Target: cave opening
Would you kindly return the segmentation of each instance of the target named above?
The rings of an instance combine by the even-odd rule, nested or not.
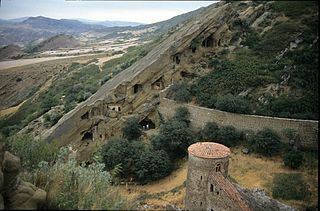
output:
[[[87,112],[81,116],[81,119],[88,119],[89,117],[89,112]]]
[[[213,39],[211,34],[209,37],[207,37],[204,41],[203,39],[202,46],[208,48],[209,47],[213,47]]]
[[[142,91],[143,87],[141,84],[135,84],[134,87],[133,91],[134,89],[134,94],[138,93],[138,92]]]
[[[88,131],[86,132],[85,132],[82,138],[82,140],[93,140],[93,136],[92,132]]]
[[[141,121],[140,122],[139,124],[144,130],[155,129],[155,125],[154,122],[147,117],[145,118]]]
[[[176,64],[180,64],[181,59],[180,56],[181,58],[180,54],[176,54],[174,57],[174,60]]]
[[[164,89],[164,86],[163,77],[161,77],[153,83],[152,84],[152,90],[160,90]]]

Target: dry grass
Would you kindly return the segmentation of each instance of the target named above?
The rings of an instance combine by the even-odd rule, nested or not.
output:
[[[318,194],[318,170],[308,171],[306,168],[298,170],[292,170],[285,167],[280,156],[269,158],[254,154],[245,155],[242,153],[240,148],[231,148],[232,153],[230,160],[229,171],[229,175],[233,178],[243,187],[251,189],[257,187],[264,189],[271,196],[271,191],[273,176],[278,173],[302,173],[306,182],[310,185],[310,190],[312,194],[310,201],[281,200],[281,202],[302,210],[305,206],[316,205]],[[187,171],[187,163],[185,159],[181,164],[180,168],[173,172],[170,176],[155,182],[145,185],[128,186],[127,190],[125,186],[120,186],[121,194],[129,200],[133,200],[141,198],[144,194],[145,198],[142,203],[145,204],[153,210],[164,210],[167,204],[172,204],[182,208],[184,207],[185,187],[183,187],[183,183],[186,179]]]
[[[310,186],[310,190],[312,194],[311,199],[306,201],[284,200],[279,200],[282,202],[291,206],[301,209],[305,208],[306,206],[315,205],[317,204],[318,192],[318,169],[313,170],[315,171],[310,171],[305,168],[297,170],[293,170],[286,167],[283,164],[282,158],[279,156],[269,158],[254,154],[245,155],[241,152],[240,148],[232,148],[232,154],[230,160],[229,171],[229,175],[233,178],[243,187],[251,189],[256,187],[263,188],[271,197],[272,189],[272,183],[274,175],[278,173],[302,173],[304,179],[308,184]]]

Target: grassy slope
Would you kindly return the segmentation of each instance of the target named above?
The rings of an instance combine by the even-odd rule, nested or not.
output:
[[[211,102],[204,102],[214,96],[213,102],[218,96],[230,93],[237,95],[241,92],[249,89],[253,89],[246,98],[251,104],[252,109],[256,114],[283,117],[309,119],[318,119],[318,47],[317,43],[310,47],[318,35],[318,28],[317,7],[317,3],[313,2],[303,3],[274,2],[271,12],[280,14],[283,13],[288,17],[276,23],[273,27],[262,35],[259,29],[246,28],[242,43],[249,48],[241,48],[230,54],[226,52],[217,58],[207,57],[209,68],[215,70],[199,78],[195,83],[192,89],[198,103],[204,106],[213,107]],[[298,38],[302,38],[303,42],[299,44],[297,48],[284,54],[283,58],[279,60],[275,59],[285,48],[289,47],[290,42],[294,42]],[[283,87],[273,93],[266,90],[273,85],[280,84],[283,80],[283,76],[290,75],[289,81]],[[271,18],[266,20],[261,24],[265,27],[270,25],[274,20]],[[266,99],[267,103],[262,103],[257,99],[261,96]]]
[[[64,105],[64,113],[68,112],[76,106],[76,104],[85,100],[97,91],[101,85],[118,73],[131,65],[140,58],[147,54],[148,51],[152,49],[161,39],[159,38],[152,42],[141,46],[130,47],[127,53],[122,56],[123,57],[113,59],[106,62],[101,69],[95,64],[96,60],[94,59],[85,63],[74,63],[60,73],[59,77],[54,80],[48,90],[39,94],[39,96],[33,96],[22,105],[16,113],[7,117],[0,119],[0,124],[1,132],[6,136],[12,135],[32,121],[48,111],[51,107],[59,105]]]

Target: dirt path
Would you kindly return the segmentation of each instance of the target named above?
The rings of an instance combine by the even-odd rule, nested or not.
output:
[[[16,112],[23,104],[24,103],[29,99],[27,99],[25,100],[19,104],[20,105],[15,106],[2,110],[0,110],[0,117],[8,115]]]
[[[104,63],[112,59],[119,58],[123,56],[124,54],[123,52],[122,54],[118,54],[111,56],[104,57],[98,58],[98,65],[100,72],[104,71],[102,69]]]
[[[9,69],[9,68],[23,66],[38,63],[55,60],[65,59],[69,58],[73,58],[87,56],[92,56],[96,54],[86,54],[84,55],[70,56],[52,57],[37,58],[27,59],[22,59],[10,61],[4,61],[0,62],[0,70]]]

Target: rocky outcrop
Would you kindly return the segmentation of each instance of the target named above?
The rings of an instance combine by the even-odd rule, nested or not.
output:
[[[72,143],[75,147],[80,149],[79,154],[83,151],[81,157],[84,161],[88,154],[88,148],[95,146],[96,141],[103,142],[107,140],[112,136],[118,135],[123,125],[123,121],[131,115],[136,115],[141,121],[148,116],[152,120],[149,113],[155,113],[156,108],[159,103],[159,92],[173,83],[180,80],[183,76],[182,71],[184,70],[183,65],[188,64],[191,59],[199,60],[205,52],[215,52],[223,48],[229,44],[232,37],[230,27],[237,17],[237,11],[234,10],[230,3],[224,2],[220,2],[207,7],[190,21],[186,23],[175,32],[168,36],[156,47],[140,60],[105,83],[97,92],[84,102],[80,104],[73,110],[62,117],[57,124],[40,136],[49,141],[55,140],[62,146]],[[192,44],[196,43],[196,47]]]
[[[22,181],[18,176],[20,171],[21,166],[20,159],[9,152],[4,150],[3,144],[0,144],[0,198],[0,209],[39,209],[45,203],[46,199],[46,192],[43,190],[38,188],[32,184],[27,182]]]
[[[240,185],[235,185],[235,186],[239,192],[247,201],[248,202],[251,209],[257,211],[265,211],[263,210],[277,211],[281,210],[282,211],[294,211],[295,209],[278,201],[273,199],[266,195],[266,194],[263,190],[256,188],[251,190],[249,189],[245,189],[239,186]]]

